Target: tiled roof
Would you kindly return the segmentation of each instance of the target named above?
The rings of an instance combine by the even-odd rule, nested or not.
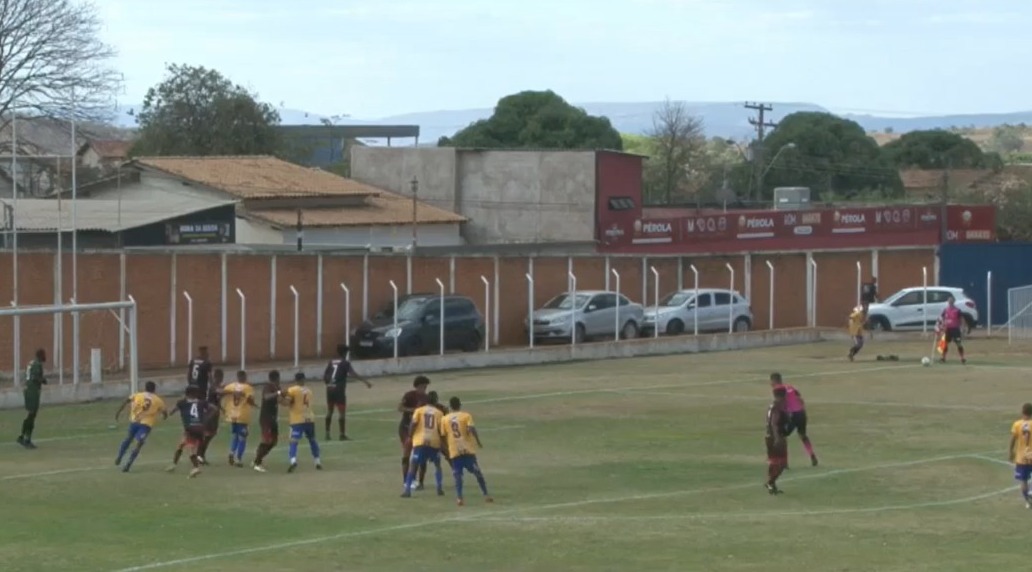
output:
[[[322,227],[370,226],[411,224],[413,216],[411,199],[388,192],[383,192],[378,196],[367,199],[365,206],[357,207],[301,208],[303,226],[307,228]],[[419,224],[441,224],[466,222],[466,217],[421,202],[417,202],[416,219]],[[246,216],[280,226],[292,226],[296,224],[297,216],[297,209],[253,209],[246,212]]]
[[[113,140],[92,140],[87,144],[103,159],[123,159],[127,158],[130,149],[133,143],[131,141]]]
[[[269,156],[211,156],[207,157],[141,157],[134,160],[135,164],[222,191],[242,199],[302,198],[356,196],[372,197],[383,193],[380,189],[321,170],[298,165]]]

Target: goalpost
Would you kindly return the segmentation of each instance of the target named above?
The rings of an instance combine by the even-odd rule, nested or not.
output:
[[[1017,340],[1027,340],[1032,338],[1032,285],[1009,288],[1007,293],[1008,303],[1008,320],[1006,324],[1008,335],[1008,343],[1012,344]]]
[[[130,295],[128,301],[92,303],[76,303],[64,305],[40,305],[0,307],[0,317],[11,317],[13,322],[13,340],[12,367],[16,387],[22,385],[24,372],[23,358],[31,356],[37,347],[22,347],[21,319],[32,316],[51,316],[57,324],[67,315],[78,321],[82,314],[96,312],[111,313],[118,325],[118,345],[121,346],[121,340],[128,338],[128,358],[127,371],[129,378],[131,392],[137,392],[139,387],[138,348],[138,333],[137,322],[138,308],[135,300]],[[72,338],[73,351],[78,351],[81,344],[79,338],[82,332],[73,327]],[[86,338],[87,347],[102,346],[107,340]],[[63,358],[50,365],[57,368],[63,378]],[[59,353],[63,351],[63,339],[57,347]],[[94,337],[105,337],[98,333]],[[79,360],[73,360],[73,364],[77,364]],[[46,349],[45,345],[37,346]]]

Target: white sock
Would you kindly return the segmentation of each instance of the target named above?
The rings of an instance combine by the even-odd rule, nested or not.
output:
[[[290,461],[291,464],[297,464],[297,462],[296,458],[291,458]]]

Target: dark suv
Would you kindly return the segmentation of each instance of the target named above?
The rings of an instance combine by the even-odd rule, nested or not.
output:
[[[412,294],[399,299],[397,329],[394,325],[392,301],[385,311],[379,312],[371,321],[367,321],[355,330],[350,343],[353,355],[358,358],[391,357],[394,353],[394,344],[398,344],[398,356],[424,355],[439,352],[441,304],[441,296],[432,294]],[[480,347],[484,331],[484,320],[472,300],[464,296],[449,295],[444,297],[444,326],[445,350],[477,351]]]

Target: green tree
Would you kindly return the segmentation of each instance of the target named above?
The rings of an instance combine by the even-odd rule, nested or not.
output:
[[[909,168],[930,169],[963,168],[988,168],[991,161],[974,142],[958,133],[938,129],[909,132],[882,147],[886,159],[895,167],[903,169]]]
[[[591,116],[582,109],[572,106],[552,91],[525,91],[500,99],[491,118],[478,121],[459,131],[452,138],[442,137],[437,144],[441,146],[476,148],[596,149],[622,150],[621,134],[613,128],[608,118]]]
[[[1025,141],[1023,137],[1022,128],[1008,125],[1004,125],[995,128],[989,142],[989,148],[1002,154],[1010,154],[1019,152],[1023,149]]]
[[[902,186],[897,169],[888,164],[874,139],[868,136],[859,124],[828,113],[818,112],[798,112],[785,117],[765,140],[762,162],[758,167],[754,164],[737,169],[758,168],[766,172],[762,194],[764,200],[771,200],[774,187],[795,186],[809,187],[816,196],[829,194],[849,198],[871,190],[877,190],[887,197],[902,194]]]
[[[647,134],[654,152],[646,172],[650,179],[655,179],[651,189],[659,196],[651,197],[667,204],[673,203],[675,198],[690,198],[685,195],[695,195],[699,190],[699,176],[706,172],[707,166],[703,164],[704,160],[703,150],[706,143],[701,119],[691,115],[683,102],[673,102],[668,99],[654,114],[652,127]]]
[[[147,92],[141,112],[136,115],[141,133],[132,151],[133,155],[229,155],[273,154],[281,150],[280,137],[276,127],[280,119],[278,113],[271,105],[258,101],[256,96],[241,86],[235,84],[215,70],[185,65],[169,65],[165,79]]]

